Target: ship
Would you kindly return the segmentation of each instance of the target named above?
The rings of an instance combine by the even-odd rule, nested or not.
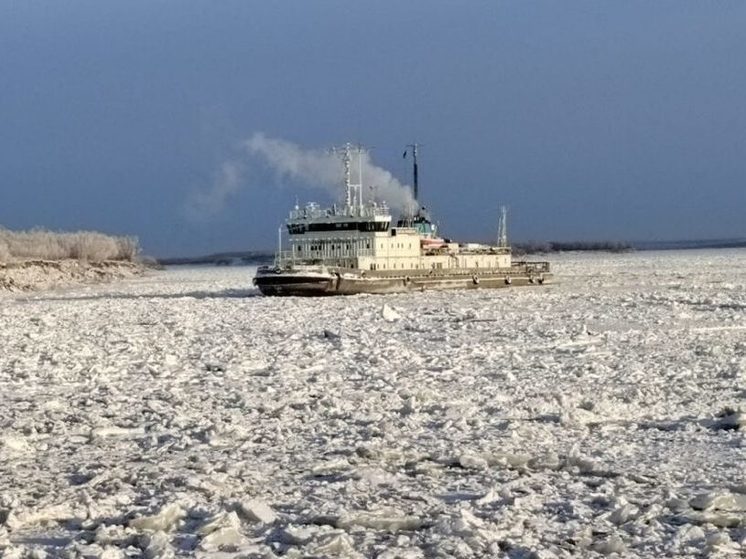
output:
[[[259,267],[252,281],[262,294],[272,296],[317,296],[394,293],[431,290],[504,288],[516,286],[542,286],[552,282],[549,262],[514,261],[507,239],[506,210],[501,208],[496,244],[459,243],[440,236],[437,225],[419,201],[417,143],[406,147],[412,155],[414,180],[413,196],[416,206],[394,221],[391,211],[384,201],[363,200],[363,177],[360,169],[356,183],[352,183],[351,162],[355,152],[360,163],[361,149],[348,143],[340,151],[344,172],[345,203],[324,208],[312,202],[301,207],[296,203],[285,223],[278,231],[278,247],[273,264]],[[283,246],[283,230],[287,231],[287,246]]]

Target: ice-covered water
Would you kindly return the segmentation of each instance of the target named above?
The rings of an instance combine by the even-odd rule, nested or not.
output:
[[[162,557],[172,555],[211,557],[561,557],[614,555],[625,557],[743,556],[746,552],[746,250],[561,256],[554,259],[558,285],[532,288],[319,299],[263,298],[250,286],[251,268],[176,269],[123,283],[40,294],[0,295],[0,554],[9,557]]]

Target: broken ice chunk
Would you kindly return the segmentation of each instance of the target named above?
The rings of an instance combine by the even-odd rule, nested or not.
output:
[[[460,466],[466,469],[481,470],[486,470],[489,466],[488,461],[484,458],[478,455],[474,454],[464,454],[459,458],[459,462]]]
[[[319,531],[317,527],[306,526],[288,525],[279,532],[276,537],[282,543],[290,545],[304,545],[310,542]]]
[[[93,428],[90,433],[90,439],[96,439],[108,437],[123,437],[123,438],[140,436],[145,434],[145,431],[143,427],[125,428],[114,426],[110,426],[106,427]]]
[[[342,557],[350,559],[356,559],[364,557],[355,551],[353,546],[354,540],[348,535],[343,533],[341,534],[331,534],[327,536],[314,548],[313,553],[315,556],[328,557]]]
[[[145,536],[142,542],[144,553],[144,557],[147,559],[169,559],[174,557],[174,552],[170,545],[170,537],[162,531],[155,531],[157,532]]]
[[[130,526],[136,529],[157,532],[157,531],[168,532],[175,528],[179,521],[186,516],[185,511],[177,504],[172,504],[164,507],[155,515],[136,518],[130,521]]]
[[[238,503],[238,509],[241,515],[251,522],[257,522],[267,524],[273,523],[277,517],[273,510],[264,501],[258,500],[246,500]]]
[[[609,521],[617,525],[621,525],[636,517],[639,512],[638,508],[628,503],[621,503],[609,516]]]
[[[594,551],[605,555],[618,554],[622,556],[626,550],[626,547],[623,541],[619,536],[614,534],[605,540],[594,543],[592,547]]]
[[[5,525],[12,530],[17,530],[23,527],[42,523],[66,521],[77,518],[85,519],[85,512],[81,510],[76,510],[69,504],[59,504],[50,506],[36,510],[11,510],[7,515],[5,521]]]
[[[381,311],[381,314],[384,320],[391,322],[401,319],[401,315],[395,310],[387,304],[384,304]]]
[[[372,513],[363,513],[346,515],[341,517],[338,522],[338,526],[345,529],[354,526],[358,526],[375,530],[380,530],[392,532],[396,532],[402,530],[406,531],[419,529],[422,525],[422,521],[419,517],[403,515],[400,513],[392,512],[387,514],[382,512],[378,514]]]
[[[240,531],[240,520],[235,512],[221,512],[210,518],[198,531],[199,534],[204,536],[198,547],[205,551],[215,551],[228,548],[239,549],[245,546],[249,542],[246,538]]]
[[[718,510],[731,512],[746,511],[746,495],[733,494],[728,492],[723,491],[721,492],[712,492],[700,494],[689,501],[690,506],[697,510]]]

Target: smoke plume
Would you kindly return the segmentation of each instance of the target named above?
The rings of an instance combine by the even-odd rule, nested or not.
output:
[[[241,189],[244,179],[245,169],[243,164],[237,161],[226,161],[219,168],[209,189],[194,191],[187,200],[184,210],[187,217],[194,221],[204,221],[216,215],[222,211],[230,197]]]
[[[310,187],[323,187],[339,200],[343,194],[343,166],[339,155],[327,151],[306,149],[285,140],[268,138],[259,132],[245,142],[245,146],[251,156],[261,158],[275,170],[281,178],[290,178],[301,182]],[[363,192],[364,201],[374,197],[379,201],[384,201],[393,209],[404,212],[414,207],[414,201],[410,188],[402,184],[388,171],[372,163],[368,152],[362,152],[361,157]],[[359,171],[357,154],[352,154],[351,171],[354,183]]]
[[[243,157],[222,164],[209,188],[193,192],[187,201],[185,209],[187,217],[194,220],[204,220],[217,214],[224,208],[229,198],[243,188],[258,188],[262,185],[251,179],[259,174],[250,172],[255,166],[264,165],[276,173],[280,186],[291,182],[295,186],[306,188],[322,188],[338,201],[344,198],[344,169],[340,156],[328,150],[306,149],[285,140],[267,137],[261,133],[256,133],[241,144]],[[385,202],[395,211],[406,212],[416,207],[410,187],[402,184],[388,171],[372,163],[369,153],[362,152],[360,164],[362,171],[363,195],[365,201],[375,198],[377,202]],[[358,169],[358,154],[353,152],[351,166],[352,182],[357,182]]]

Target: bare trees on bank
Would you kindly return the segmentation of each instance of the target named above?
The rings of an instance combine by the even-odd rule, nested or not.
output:
[[[610,252],[615,253],[633,251],[634,247],[631,243],[615,241],[589,241],[567,242],[542,242],[528,241],[530,242],[513,243],[513,253],[517,255],[560,252],[571,251],[589,251]]]
[[[68,233],[54,232],[41,229],[26,231],[11,231],[0,227],[0,262],[7,262],[23,260],[62,260],[69,259],[94,262],[112,260],[132,262],[136,260],[140,250],[137,238],[128,236],[112,236],[94,232],[84,231]]]

